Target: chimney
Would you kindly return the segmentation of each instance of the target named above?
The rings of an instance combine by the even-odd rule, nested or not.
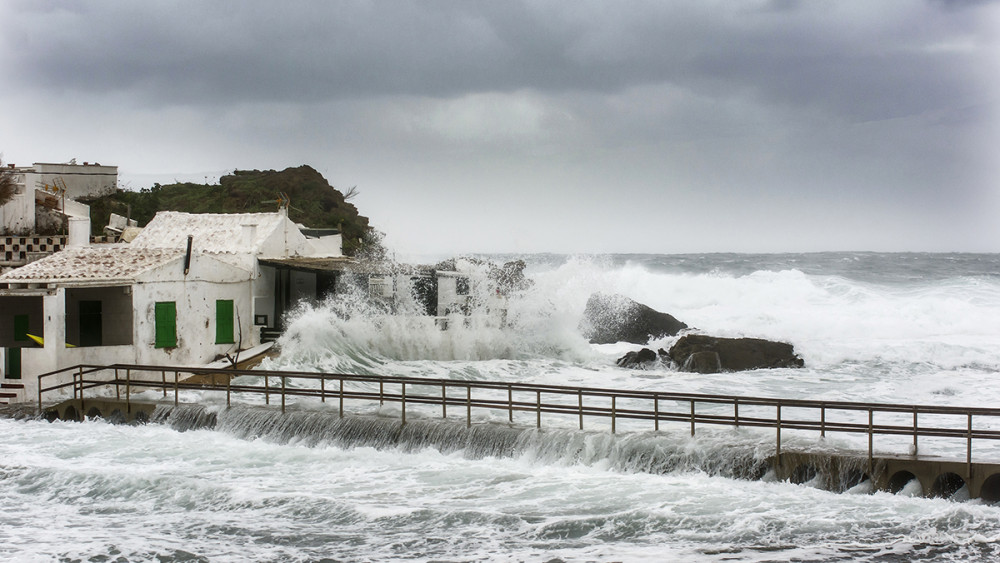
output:
[[[68,217],[68,232],[67,247],[75,247],[88,246],[90,242],[90,238],[91,222],[89,218],[73,217]]]

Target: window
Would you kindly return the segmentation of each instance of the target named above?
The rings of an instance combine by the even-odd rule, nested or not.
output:
[[[177,346],[176,327],[176,307],[174,302],[156,302],[154,311],[155,329],[155,348],[171,348]]]
[[[230,344],[235,343],[234,334],[234,305],[232,300],[216,300],[216,344]]]

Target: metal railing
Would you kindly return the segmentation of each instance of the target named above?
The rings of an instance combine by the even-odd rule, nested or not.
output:
[[[964,440],[968,467],[972,466],[973,440],[1000,440],[1000,432],[982,424],[982,420],[1000,422],[1000,409],[770,398],[500,382],[286,371],[222,369],[120,364],[108,366],[83,364],[37,376],[39,409],[43,408],[43,394],[72,388],[73,398],[83,400],[85,391],[112,386],[119,402],[123,392],[127,410],[134,390],[160,389],[165,399],[171,391],[175,406],[179,403],[181,390],[224,391],[228,407],[234,395],[263,395],[266,404],[278,399],[283,413],[289,398],[317,398],[322,402],[338,400],[340,417],[344,415],[344,402],[351,399],[401,405],[401,424],[405,425],[408,405],[439,405],[442,417],[447,419],[449,407],[464,409],[467,427],[472,425],[472,409],[506,411],[511,424],[517,412],[533,413],[536,426],[541,429],[543,413],[575,416],[582,431],[586,418],[609,419],[611,432],[615,432],[619,420],[650,421],[656,432],[664,422],[686,423],[694,437],[697,425],[768,428],[776,430],[775,453],[780,461],[783,430],[817,431],[822,436],[833,432],[868,435],[868,462],[873,460],[875,436],[912,436],[911,455],[916,455],[919,438],[947,438]],[[920,419],[932,415],[956,416],[965,424],[920,426]],[[45,387],[43,381],[62,375],[70,379]],[[225,379],[225,383],[192,381],[192,378]],[[345,383],[362,384],[351,389]],[[232,381],[240,376],[255,378]]]

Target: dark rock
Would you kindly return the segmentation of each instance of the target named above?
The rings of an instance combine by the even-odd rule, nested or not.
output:
[[[700,373],[717,373],[723,371],[741,371],[774,368],[794,368],[803,367],[804,363],[802,359],[795,355],[793,345],[785,343],[751,338],[720,338],[703,335],[693,335],[689,334],[682,337],[669,349],[669,357],[684,371]]]
[[[657,353],[647,348],[640,349],[642,350],[629,352],[617,360],[616,364],[620,367],[627,368],[641,368],[643,364],[655,361],[658,359]]]
[[[620,295],[608,295],[597,293],[590,296],[584,312],[584,317],[579,326],[581,332],[592,344],[606,344],[620,342],[628,342],[636,344],[646,344],[652,339],[675,335],[680,331],[689,327],[669,314],[659,312],[647,306]]]
[[[704,374],[718,373],[722,371],[721,359],[718,352],[706,350],[693,353],[687,357],[682,367],[682,371]]]

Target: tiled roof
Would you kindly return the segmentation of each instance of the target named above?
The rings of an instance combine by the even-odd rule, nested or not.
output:
[[[224,214],[195,214],[163,211],[158,213],[154,218],[130,244],[132,247],[186,249],[188,236],[193,235],[193,250],[217,253],[255,253],[271,233],[281,225],[286,218],[278,213]],[[243,230],[244,225],[252,225],[256,227],[253,241],[248,246]]]
[[[0,282],[96,281],[125,281],[134,279],[141,273],[169,262],[183,256],[184,251],[171,249],[147,249],[116,246],[76,247],[67,249],[8,272],[0,277]]]

